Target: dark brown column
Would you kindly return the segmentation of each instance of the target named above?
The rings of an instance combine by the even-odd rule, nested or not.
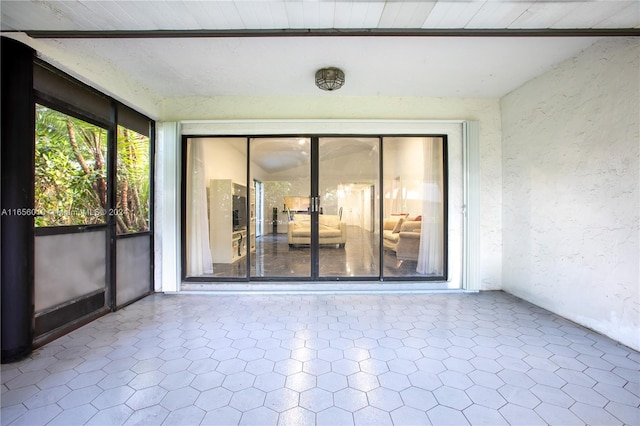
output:
[[[19,360],[29,355],[32,349],[34,302],[34,166],[35,134],[35,110],[33,88],[33,74],[34,50],[20,43],[3,37],[1,41],[1,136],[0,143],[1,191],[0,195],[1,213],[1,305],[1,362],[5,363]]]

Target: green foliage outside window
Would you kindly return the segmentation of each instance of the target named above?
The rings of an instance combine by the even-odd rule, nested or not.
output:
[[[35,223],[39,227],[96,224],[105,224],[107,215],[114,215],[118,234],[149,231],[149,138],[123,127],[118,127],[117,142],[117,176],[116,205],[109,209],[107,203],[107,130],[37,104],[36,111],[35,205],[36,214]]]
[[[141,232],[149,230],[149,195],[150,191],[149,182],[149,138],[126,128],[119,126],[118,131],[117,156],[117,178],[118,184],[116,206],[117,233],[123,233]]]
[[[37,104],[36,111],[35,171],[35,208],[37,215],[35,219],[36,226],[61,226],[105,223],[107,195],[106,162],[107,140],[107,130]]]

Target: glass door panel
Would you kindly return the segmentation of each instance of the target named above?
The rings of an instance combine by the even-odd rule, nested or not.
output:
[[[319,214],[318,219],[319,277],[379,277],[380,272],[379,227],[379,138],[367,137],[325,137],[319,139]]]
[[[250,181],[259,181],[261,189],[256,194],[255,207],[263,210],[253,215],[254,220],[263,220],[254,227],[263,231],[255,238],[255,250],[251,254],[251,277],[266,278],[295,278],[311,276],[311,217],[310,213],[311,165],[311,142],[310,138],[285,137],[276,138],[251,138],[250,143]]]
[[[186,212],[186,277],[247,278],[248,222],[248,197],[250,193],[247,189],[247,138],[191,138],[187,141]]]
[[[445,228],[446,220],[444,161],[445,143],[443,137],[384,137],[383,142],[384,173],[383,184],[383,233],[382,237],[384,254],[383,261],[384,265],[383,276],[388,277],[404,277],[441,278],[445,275],[446,261]]]

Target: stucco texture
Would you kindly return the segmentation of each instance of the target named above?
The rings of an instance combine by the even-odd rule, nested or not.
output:
[[[639,38],[610,38],[599,41],[576,56],[510,93],[501,100],[502,124],[503,218],[503,289],[581,324],[601,332],[635,349],[640,349],[639,214],[640,42]]]

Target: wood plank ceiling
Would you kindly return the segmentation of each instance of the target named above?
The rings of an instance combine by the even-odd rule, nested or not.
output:
[[[640,3],[636,0],[594,0],[572,1],[542,0],[502,0],[360,1],[288,1],[282,0],[260,1],[194,1],[190,0],[152,1],[27,1],[1,0],[2,31],[57,30],[91,31],[136,30],[184,30],[207,29],[213,30],[300,29],[508,29],[640,28]]]

